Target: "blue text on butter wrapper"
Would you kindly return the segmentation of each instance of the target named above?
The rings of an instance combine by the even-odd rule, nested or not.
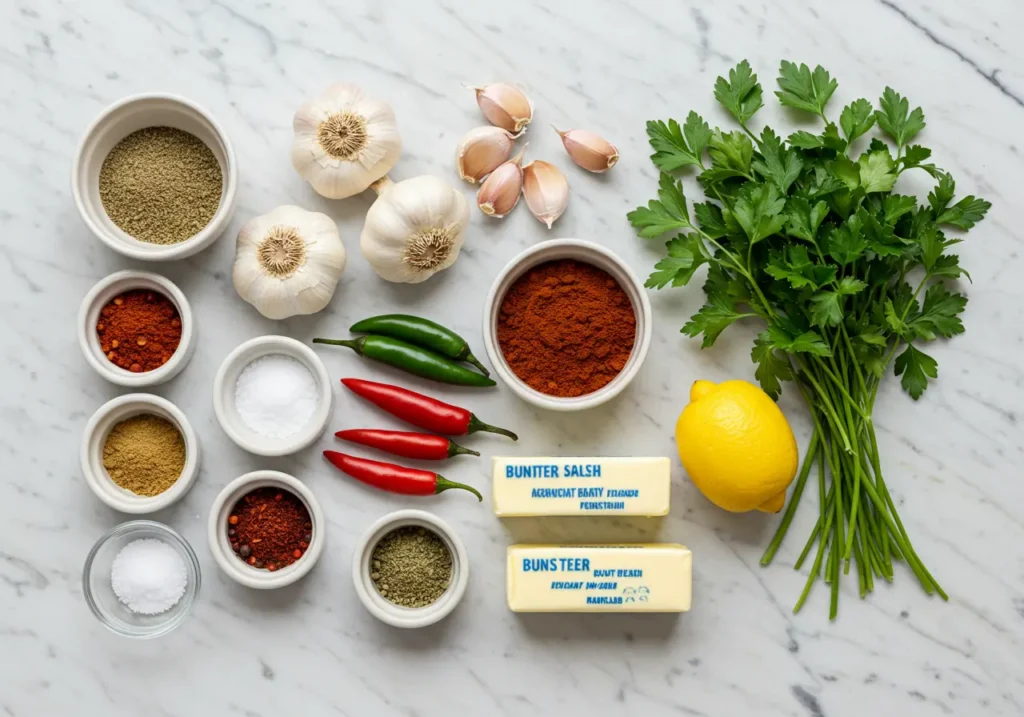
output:
[[[551,464],[506,465],[506,478],[557,478],[561,477],[576,478],[594,478],[601,477],[601,465],[588,463],[584,464],[570,463],[560,466],[551,462]]]

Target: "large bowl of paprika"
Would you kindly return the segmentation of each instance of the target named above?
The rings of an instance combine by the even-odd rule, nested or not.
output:
[[[483,343],[496,374],[522,399],[538,407],[558,411],[579,411],[599,406],[620,394],[638,373],[646,357],[652,334],[652,309],[642,283],[626,263],[609,249],[590,241],[568,238],[545,241],[526,249],[510,261],[495,280],[486,299],[483,316]]]

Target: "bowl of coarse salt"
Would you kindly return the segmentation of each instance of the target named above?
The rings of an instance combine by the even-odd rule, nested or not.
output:
[[[118,525],[97,541],[87,556],[83,570],[83,592],[87,605],[105,627],[122,636],[143,639],[154,638],[168,633],[184,621],[200,591],[201,577],[199,562],[192,548],[182,536],[166,525],[151,520],[135,520]]]
[[[242,343],[225,358],[216,375],[214,387],[214,410],[222,429],[240,447],[254,454],[265,456],[280,456],[290,454],[307,447],[321,435],[330,416],[333,393],[328,373],[323,363],[314,351],[297,340],[281,336],[262,336]]]

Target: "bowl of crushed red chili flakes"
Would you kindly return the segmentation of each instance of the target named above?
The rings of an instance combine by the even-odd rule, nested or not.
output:
[[[171,379],[183,369],[191,357],[194,347],[194,321],[190,306],[185,296],[173,282],[155,273],[128,270],[114,273],[99,281],[84,298],[79,312],[78,339],[85,358],[100,375],[115,384],[131,387],[153,386]]]

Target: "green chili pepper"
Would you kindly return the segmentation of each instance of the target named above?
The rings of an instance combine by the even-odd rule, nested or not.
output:
[[[398,314],[388,314],[368,318],[358,322],[349,329],[353,332],[382,335],[402,340],[411,344],[434,351],[453,360],[467,362],[479,369],[485,376],[489,376],[489,371],[471,352],[467,341],[452,331],[430,320],[410,315]]]
[[[496,385],[495,381],[456,363],[445,357],[423,348],[386,336],[369,335],[350,340],[339,340],[320,338],[314,338],[312,343],[317,343],[342,346],[353,349],[359,355],[388,364],[418,376],[450,384],[483,387]]]

